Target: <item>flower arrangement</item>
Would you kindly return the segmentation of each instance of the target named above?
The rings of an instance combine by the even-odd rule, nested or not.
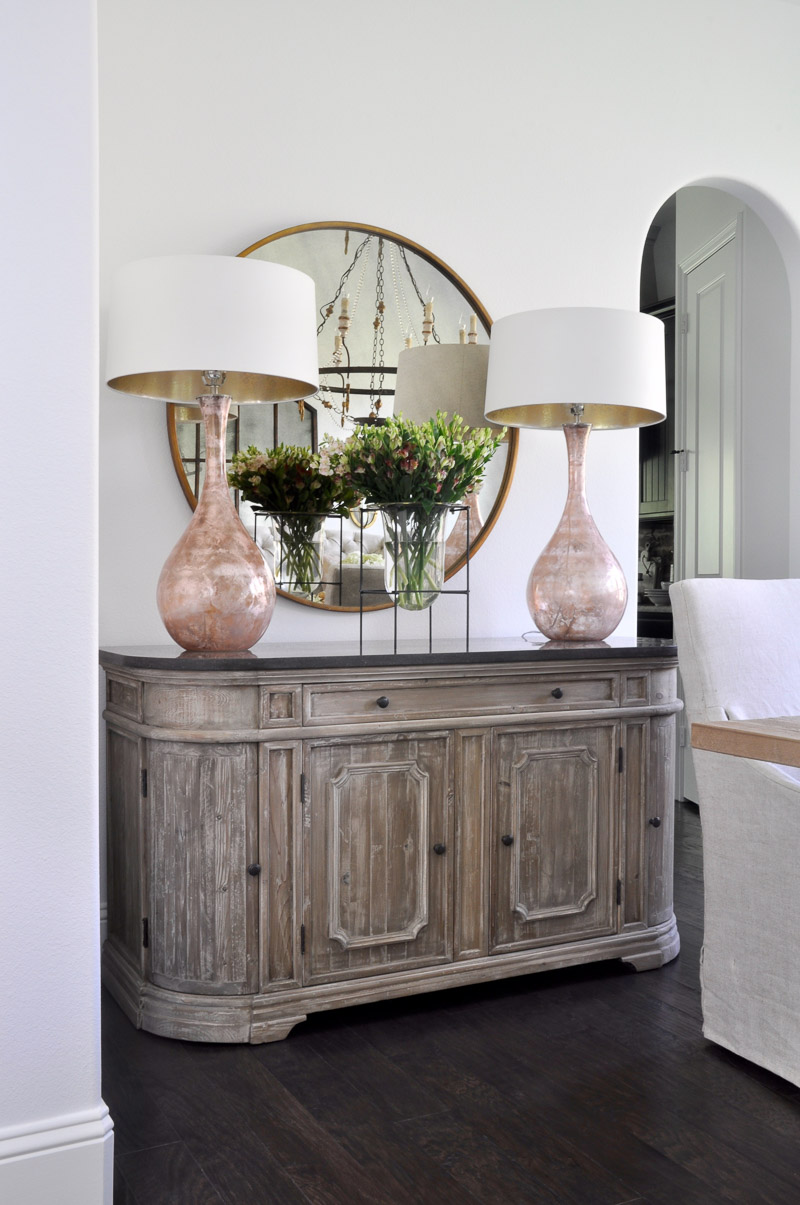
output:
[[[337,451],[314,453],[309,448],[290,445],[280,445],[273,450],[259,451],[254,445],[234,455],[228,481],[231,486],[240,490],[244,499],[270,513],[275,541],[274,570],[278,584],[292,593],[314,598],[321,588],[324,542],[324,521],[326,516],[345,514],[360,501],[361,493],[352,485]]]
[[[443,586],[445,567],[444,521],[447,507],[456,505],[482,482],[485,471],[500,443],[503,432],[493,434],[489,428],[470,429],[459,414],[450,419],[440,410],[434,418],[419,424],[396,415],[382,424],[361,426],[347,441],[328,445],[329,453],[336,457],[354,491],[363,494],[367,503],[381,507],[385,532],[387,591],[395,593],[399,607],[419,611],[430,606]]]
[[[501,441],[502,431],[495,435],[489,428],[469,428],[459,414],[448,420],[447,413],[438,411],[435,417],[423,423],[417,423],[398,416],[387,419],[383,425],[363,425],[345,442],[333,441],[328,445],[329,453],[335,456],[353,489],[373,505],[401,504],[417,506],[429,514],[435,505],[454,505],[482,482],[487,467]]]
[[[280,445],[273,450],[260,451],[254,445],[234,455],[228,481],[231,486],[240,490],[245,500],[270,512],[325,515],[332,514],[345,514],[361,500],[362,493],[350,483],[349,470],[343,465],[341,457],[335,449],[315,453],[305,446]]]

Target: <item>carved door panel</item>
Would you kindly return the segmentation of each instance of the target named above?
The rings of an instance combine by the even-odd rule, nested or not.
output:
[[[255,990],[257,975],[257,931],[258,879],[246,873],[248,865],[256,862],[256,837],[257,747],[244,744],[190,744],[153,741],[149,745],[148,829],[150,893],[149,938],[150,977],[154,983],[178,991],[236,994]]]
[[[345,739],[307,745],[306,854],[305,981],[312,983],[429,965],[452,959],[452,927],[450,915],[452,847],[452,762],[449,736],[438,734],[408,735],[351,741]]]
[[[491,932],[491,952],[612,933],[617,929],[617,883],[616,828],[618,809],[617,726],[611,723],[496,732],[494,750],[493,878]]]

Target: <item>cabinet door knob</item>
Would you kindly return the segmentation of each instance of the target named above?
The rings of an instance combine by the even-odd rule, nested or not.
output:
[[[514,839],[512,835],[502,835],[501,840],[504,845],[509,846],[513,844]]]
[[[442,843],[436,843],[433,847],[434,852],[438,855],[443,855],[446,851],[446,846]]]
[[[557,687],[551,691],[551,695],[556,699],[559,699],[563,697],[563,692],[562,688]]]
[[[648,823],[654,827],[657,828],[661,826],[661,821],[660,817],[654,817],[649,819]]]
[[[389,698],[386,696],[382,696],[377,699],[377,706],[383,709],[387,708],[389,705]]]
[[[247,870],[248,874],[254,877],[259,875],[261,868],[260,864],[256,863],[253,863],[248,866]]]

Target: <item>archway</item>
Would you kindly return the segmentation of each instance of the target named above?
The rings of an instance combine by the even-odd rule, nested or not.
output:
[[[660,605],[665,599],[660,583],[673,577],[704,576],[786,577],[790,572],[791,456],[791,334],[789,282],[782,252],[768,225],[752,207],[728,190],[693,184],[669,198],[654,217],[643,252],[640,307],[663,318],[667,337],[669,418],[665,425],[642,432],[640,460],[640,634],[670,634],[654,629]],[[708,343],[724,320],[727,367],[713,375],[714,356]]]
[[[777,209],[761,195],[760,213],[741,196],[744,191],[705,182],[680,189],[656,213],[643,251],[640,306],[665,321],[668,355],[668,421],[644,433],[640,447],[640,564],[638,634],[671,636],[671,611],[661,582],[684,577],[782,578],[792,574],[792,515],[797,513],[792,472],[793,338],[790,292],[791,266],[800,266],[797,235],[786,221],[778,222],[784,247],[773,233]],[[678,762],[678,796],[696,797],[689,753]],[[679,744],[688,750],[687,733]]]

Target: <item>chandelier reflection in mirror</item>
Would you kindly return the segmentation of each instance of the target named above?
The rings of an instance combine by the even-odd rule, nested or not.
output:
[[[405,247],[375,232],[356,235],[354,251],[350,228],[342,231],[342,256],[352,255],[342,273],[333,296],[320,307],[317,333],[320,346],[320,387],[317,399],[323,408],[336,416],[343,427],[348,419],[373,425],[393,409],[385,403],[394,397],[399,350],[440,342],[430,282],[422,288],[413,270]],[[462,305],[453,342],[478,344],[477,314],[467,314]],[[392,346],[392,362],[387,364],[387,338]],[[297,403],[302,416],[304,402]]]

